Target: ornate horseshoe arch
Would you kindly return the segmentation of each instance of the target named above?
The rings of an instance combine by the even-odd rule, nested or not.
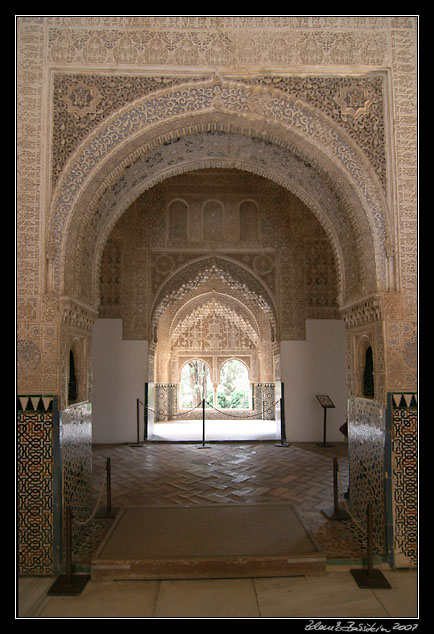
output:
[[[224,282],[228,288],[235,290],[244,300],[251,301],[259,306],[269,319],[271,328],[275,338],[279,338],[279,330],[276,309],[272,297],[259,279],[250,270],[238,263],[234,263],[228,258],[220,256],[211,256],[198,259],[189,263],[175,271],[169,280],[159,289],[152,309],[151,324],[151,333],[156,331],[160,318],[169,305],[181,299],[192,289],[196,289],[210,278],[214,276]]]
[[[80,146],[67,164],[54,193],[50,216],[51,220],[48,249],[52,265],[52,291],[81,299],[93,307],[98,305],[98,269],[104,243],[117,219],[142,192],[170,176],[202,167],[237,167],[269,178],[296,194],[316,214],[332,242],[339,271],[342,303],[386,287],[386,244],[393,244],[393,233],[389,228],[384,192],[366,156],[345,131],[329,118],[301,101],[272,88],[246,85],[240,82],[210,80],[156,92],[127,106],[100,125]],[[350,269],[357,258],[358,272]]]

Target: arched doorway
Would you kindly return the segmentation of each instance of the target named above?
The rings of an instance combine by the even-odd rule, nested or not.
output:
[[[150,349],[148,373],[155,378],[161,372],[170,378],[172,361],[169,350],[157,355],[159,319],[173,300],[189,292],[202,272],[178,285],[176,274],[212,253],[231,264],[222,268],[231,287],[235,279],[240,290],[278,318],[271,325],[271,342],[304,341],[307,319],[343,318],[347,327],[347,391],[355,393],[354,324],[374,322],[375,393],[380,404],[385,404],[385,345],[381,294],[396,290],[395,233],[381,176],[356,139],[332,112],[328,114],[312,104],[271,84],[212,79],[161,90],[158,110],[152,97],[143,97],[95,129],[76,151],[58,182],[52,205],[47,270],[47,291],[78,299],[83,310],[99,311],[100,270],[104,251],[118,222],[125,223],[127,211],[133,207],[138,222],[131,245],[146,235],[146,248],[154,251],[152,257],[143,256],[141,272],[135,275],[124,303],[124,336],[143,337]],[[256,256],[242,245],[243,236],[254,242],[255,232],[242,232],[237,220],[251,217],[254,207],[216,205],[216,195],[209,195],[203,206],[193,197],[189,207],[172,208],[173,231],[167,221],[167,201],[158,187],[166,181],[205,170],[241,172],[269,181],[298,204],[286,207],[294,213],[291,230],[281,232],[282,209],[277,212],[273,222],[258,226],[265,230],[256,238],[268,240],[269,249],[279,248],[279,274],[276,289],[269,294],[265,277],[271,276],[270,255],[261,243]],[[315,220],[317,233],[310,251],[297,230],[305,219]],[[148,275],[146,291],[142,283],[144,267],[153,267],[157,258],[163,266],[159,271],[174,278],[168,281]],[[257,353],[272,377],[280,364],[280,350],[272,350],[272,364],[267,363],[269,351]],[[204,231],[203,222],[215,222],[220,219],[233,222],[233,230],[222,235],[215,226]],[[324,275],[327,270],[334,279],[333,290],[324,303]],[[223,235],[228,239],[236,236],[235,264],[226,244],[218,244]],[[248,283],[227,271],[233,264],[240,270],[252,272]],[[167,252],[168,241],[182,248],[179,260]],[[104,146],[104,161],[95,158],[95,148]],[[355,91],[368,109],[362,89]],[[252,201],[250,191],[240,202]],[[174,294],[164,294],[171,284]],[[275,291],[279,292],[279,301],[274,303]],[[145,208],[138,202],[146,197]]]
[[[289,417],[295,439],[315,440],[315,411],[307,390],[313,390],[311,376],[316,375],[319,381],[330,374],[330,367],[313,359],[321,348],[308,332],[307,361],[302,374],[293,365],[300,362],[299,349],[286,351],[306,339],[306,319],[329,328],[336,322],[342,327],[339,333],[331,332],[320,335],[332,342],[339,340],[339,349],[320,352],[327,360],[339,358],[339,404],[336,414],[337,421],[345,417],[346,394],[345,377],[342,373],[344,336],[338,308],[338,277],[332,245],[317,219],[299,199],[271,181],[242,171],[222,169],[196,170],[174,177],[143,193],[114,226],[102,258],[100,316],[105,319],[122,318],[123,338],[132,342],[145,339],[144,314],[149,313],[147,380],[155,386],[159,422],[186,416],[179,390],[182,367],[191,359],[200,359],[208,364],[212,385],[212,398],[208,399],[207,418],[228,419],[214,410],[233,409],[220,407],[217,396],[220,379],[220,369],[225,361],[236,358],[248,368],[251,387],[249,405],[244,409],[245,419],[276,415],[270,408],[278,399],[276,384],[282,380],[281,368],[290,379],[287,395],[293,406],[297,404],[296,416]],[[221,221],[220,231],[225,233],[226,241],[202,239],[210,233],[206,223]],[[211,219],[208,214],[201,215],[209,198],[220,204],[224,213]],[[255,235],[241,232],[248,208],[250,220],[254,214]],[[111,278],[118,279],[119,293],[105,292],[105,282]],[[138,282],[147,284],[148,302],[141,287]],[[171,230],[175,207],[177,232]],[[192,419],[202,415],[198,410],[187,415]],[[129,402],[134,403],[137,394],[130,394]],[[285,352],[282,365],[282,344]]]
[[[160,392],[172,394],[171,402],[175,404],[166,418],[196,420],[202,416],[201,401],[205,393],[207,420],[228,421],[228,410],[233,409],[238,398],[238,412],[253,420],[251,391],[255,385],[259,391],[263,382],[273,384],[275,360],[279,354],[279,346],[276,338],[277,322],[274,303],[270,292],[255,271],[240,260],[239,248],[226,255],[220,253],[211,257],[202,253],[182,253],[182,266],[175,266],[177,258],[175,250],[156,255],[156,265],[161,265],[163,257],[166,265],[158,275],[159,285],[154,304],[152,321],[154,337],[149,347],[149,367],[153,369],[152,379],[158,396]],[[223,392],[219,395],[222,366],[236,356],[249,376],[244,394],[235,394],[235,385],[226,405],[222,399],[226,398]],[[187,378],[191,369],[195,375],[198,369],[198,359],[202,368],[207,368],[207,389],[196,389],[197,402],[184,398],[185,387],[189,391]],[[227,180],[229,174],[223,172],[212,176],[218,191],[222,178]],[[198,191],[198,185],[190,177],[184,182]],[[249,259],[259,266],[257,250]],[[204,229],[206,233],[209,216],[205,215]],[[223,201],[222,209],[226,214],[226,206]],[[227,425],[227,433],[230,437],[231,431]],[[251,440],[255,437],[253,430]]]
[[[416,123],[414,101],[406,94],[414,90],[417,24],[407,17],[369,18],[356,22],[316,18],[269,20],[267,25],[252,20],[261,45],[244,50],[239,18],[227,25],[214,22],[201,32],[198,21],[172,23],[161,39],[127,19],[97,17],[99,37],[89,21],[29,19],[22,20],[19,32],[21,72],[35,59],[41,73],[20,73],[20,92],[36,98],[20,102],[21,124],[21,129],[20,194],[20,262],[20,389],[29,394],[58,394],[61,409],[68,401],[69,353],[74,336],[84,339],[82,363],[83,390],[79,398],[93,400],[91,343],[95,340],[93,324],[105,314],[108,320],[120,319],[119,352],[140,342],[139,367],[146,366],[154,292],[149,283],[153,257],[145,257],[128,281],[126,294],[116,273],[118,265],[115,225],[146,191],[155,193],[150,228],[153,239],[165,205],[154,186],[179,174],[201,169],[236,169],[268,179],[303,202],[327,236],[335,260],[340,316],[345,319],[347,387],[355,402],[352,410],[365,423],[380,420],[390,391],[415,389],[417,381],[415,229],[415,153],[409,150]],[[328,260],[320,248],[310,250],[309,300],[299,292],[301,242],[294,240],[281,262],[285,285],[294,290],[290,301],[277,303],[277,340],[285,347],[305,341],[309,321],[329,307],[318,288]],[[360,364],[358,339],[367,335],[372,346],[375,403],[361,397]],[[171,209],[170,240],[196,238],[197,222],[183,225],[186,209],[182,204]],[[354,453],[365,474],[368,459],[383,464],[372,437],[363,456]],[[248,220],[262,207],[248,206],[249,192],[239,210],[247,228],[256,226]],[[220,208],[207,206],[192,211],[209,219]],[[111,273],[102,261],[107,244],[112,246]],[[251,230],[239,233],[250,241],[260,236]],[[135,421],[134,413],[122,412],[126,430],[129,420]],[[290,35],[287,48],[280,46],[282,32]],[[264,274],[268,263],[259,259],[256,264]],[[321,27],[329,27],[329,37],[321,37]],[[215,239],[219,234],[206,232],[200,236]],[[120,354],[113,365],[117,368],[125,357]],[[126,373],[121,373],[113,384],[118,385]],[[130,255],[139,242],[130,242]],[[186,58],[184,41],[191,43]],[[221,46],[223,34],[230,46]],[[292,253],[295,266],[287,266]],[[384,440],[384,428],[376,435]],[[297,230],[299,217],[291,226]]]

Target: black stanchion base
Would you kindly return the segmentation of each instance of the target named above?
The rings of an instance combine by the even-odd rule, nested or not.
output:
[[[335,445],[325,442],[320,442],[322,443],[317,443],[316,442],[317,446],[322,447],[332,447]]]
[[[196,448],[201,449],[209,449],[212,447],[209,445],[200,445]]]
[[[115,518],[119,510],[118,508],[112,508],[109,512],[105,509],[101,509],[95,516],[96,519],[108,519]]]
[[[60,575],[50,588],[47,593],[48,596],[72,596],[81,594],[88,581],[91,579],[90,575],[70,575],[69,580],[67,575]]]
[[[280,442],[282,443],[278,443],[273,446],[280,447],[287,447],[291,446],[291,443],[290,443]]]
[[[380,570],[374,569],[371,572],[368,576],[368,570],[364,569],[351,569],[350,571],[360,588],[365,589],[392,589],[389,583]]]
[[[336,521],[341,521],[350,519],[350,515],[343,509],[339,508],[336,512],[333,506],[333,508],[327,511],[322,510],[322,512],[329,520]]]

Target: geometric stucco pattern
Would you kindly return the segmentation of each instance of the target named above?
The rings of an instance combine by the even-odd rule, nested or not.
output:
[[[203,279],[204,267],[214,249],[223,249],[227,267],[231,261],[232,275],[267,300],[275,326],[280,323],[280,339],[304,338],[304,318],[339,318],[337,299],[337,278],[333,252],[326,234],[319,222],[296,197],[259,177],[234,170],[204,170],[172,179],[143,194],[120,219],[113,229],[104,251],[100,273],[101,295],[100,315],[106,317],[123,317],[125,338],[153,340],[134,317],[138,314],[148,315],[149,324],[162,314],[158,307],[167,305],[166,297],[172,299],[200,273]],[[243,200],[247,197],[257,211],[258,230],[254,240],[241,240]],[[194,233],[187,238],[182,230],[178,239],[171,237],[169,212],[172,199],[182,204],[183,215],[176,216],[177,226],[194,227]],[[211,192],[213,202],[221,214],[206,216],[206,201]],[[161,206],[157,222],[152,222],[156,200]],[[209,241],[210,226],[219,240]],[[143,285],[141,294],[136,284],[140,278]]]
[[[56,73],[54,77],[53,96],[53,127],[52,160],[53,183],[55,183],[69,156],[79,143],[88,133],[105,119],[118,109],[146,94],[159,89],[181,83],[184,78],[164,77],[123,76],[117,77],[94,75],[82,75],[60,74]]]
[[[96,274],[98,267],[98,251],[93,247],[104,226],[106,234],[110,231],[121,210],[125,210],[131,203],[124,192],[131,192],[130,186],[135,182],[143,183],[143,179],[150,178],[166,167],[175,171],[182,168],[177,157],[184,162],[191,154],[199,162],[215,164],[217,168],[225,165],[222,156],[233,156],[236,150],[240,161],[247,164],[262,161],[258,172],[264,172],[264,162],[275,180],[288,179],[288,169],[291,176],[289,185],[300,200],[306,199],[322,219],[323,225],[333,247],[338,265],[338,273],[341,283],[345,282],[345,288],[339,288],[348,297],[357,297],[360,292],[366,294],[375,288],[375,256],[361,263],[361,248],[372,251],[372,238],[368,227],[357,226],[351,215],[355,205],[342,205],[325,180],[320,178],[313,179],[308,166],[296,158],[284,157],[280,150],[264,143],[246,140],[241,137],[205,133],[178,140],[174,148],[169,144],[135,163],[122,180],[105,190],[91,219],[82,221],[70,229],[69,242],[74,248],[65,271],[65,285],[69,293],[78,293],[81,284],[87,302],[92,303],[96,300],[89,293],[95,292],[95,281],[91,283],[89,277]],[[342,267],[346,268],[346,276],[342,276]],[[339,233],[346,237],[340,240]],[[88,215],[90,207],[86,206]]]
[[[64,166],[68,157],[82,139],[94,128],[115,111],[137,98],[165,87],[188,81],[185,77],[162,77],[158,78],[122,76],[114,77],[56,74],[54,80],[53,107],[53,121],[52,166],[54,183]],[[374,166],[384,186],[386,173],[383,107],[383,78],[379,76],[370,78],[308,77],[264,77],[251,80],[252,85],[272,86],[285,93],[302,97],[341,125],[357,142]]]
[[[173,116],[174,112],[187,112],[191,107],[203,112],[210,108],[222,109],[226,117],[232,112],[244,111],[244,116],[259,112],[268,119],[304,132],[309,137],[331,150],[337,167],[349,172],[370,210],[370,230],[355,229],[358,239],[364,240],[367,234],[374,232],[377,268],[384,252],[386,240],[390,240],[387,216],[384,212],[384,197],[368,173],[371,168],[357,157],[357,152],[337,130],[330,127],[327,120],[310,111],[299,101],[290,100],[274,89],[261,88],[260,94],[242,84],[222,84],[211,82],[185,86],[182,91],[169,92],[159,97],[157,110],[157,101],[151,98],[131,110],[123,110],[122,120],[113,121],[108,127],[102,127],[87,149],[83,148],[78,162],[71,162],[70,174],[59,190],[58,204],[53,221],[53,238],[60,248],[60,233],[68,215],[72,209],[71,204],[81,185],[86,174],[97,166],[102,148],[107,152],[114,151],[121,140],[125,140],[134,130],[135,138],[140,139],[137,133],[152,121],[162,123],[165,116]],[[133,161],[130,149],[129,170],[128,174],[124,173],[109,188],[105,185],[99,196],[97,210],[92,210],[95,204],[88,200],[86,205],[87,213],[93,213],[94,225],[100,217],[106,218],[127,201],[140,192],[132,186],[131,176],[137,182],[141,167],[137,158]],[[161,157],[156,161],[150,154],[146,161],[148,181],[152,178],[152,165],[161,171]],[[171,149],[171,164],[179,163],[179,147]],[[354,209],[356,203],[348,200],[346,205],[340,201],[339,206],[347,212]],[[305,164],[314,169],[315,160],[312,156]],[[326,205],[327,197],[323,196],[318,203],[319,208]],[[200,153],[196,146],[195,155],[199,161]],[[302,168],[302,159],[298,164],[298,173]],[[279,171],[286,172],[284,162]],[[142,190],[146,187],[141,178]],[[384,273],[376,271],[381,278]],[[162,138],[158,144],[164,143]],[[139,147],[143,147],[142,139]]]

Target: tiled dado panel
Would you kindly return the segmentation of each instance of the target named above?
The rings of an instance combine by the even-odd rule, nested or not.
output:
[[[73,521],[84,522],[91,516],[91,486],[92,464],[92,406],[88,401],[70,406],[60,412],[60,448],[62,463],[62,490],[63,512],[68,505],[73,516],[72,535],[73,546],[78,545],[84,526]]]
[[[259,412],[262,411],[262,418],[265,420],[275,420],[275,383],[259,383],[254,385],[254,395],[255,411]]]
[[[154,390],[155,392],[155,421],[169,420],[175,413],[177,406],[177,385],[169,383],[165,384],[155,384]]]
[[[417,393],[388,393],[386,409],[374,401],[352,397],[349,401],[348,415],[349,429],[350,501],[350,510],[357,522],[366,525],[366,509],[368,502],[372,502],[374,523],[373,532],[374,545],[384,553],[392,567],[413,567],[417,565],[417,498],[418,446],[417,423]]]
[[[350,510],[353,517],[365,530],[366,526],[366,512],[368,503],[372,504],[373,526],[373,541],[375,549],[385,554],[386,550],[385,486],[385,454],[386,440],[385,409],[376,402],[371,400],[361,398],[351,397],[348,403],[348,433],[350,480]]]
[[[17,400],[17,476],[18,574],[23,575],[52,575],[57,573],[60,538],[60,483],[61,479],[59,453],[59,421],[56,397],[50,396],[19,396]]]
[[[413,567],[417,565],[417,543],[418,531],[417,527],[418,483],[418,425],[417,393],[389,393],[387,404],[387,471],[389,475],[387,482],[387,510],[388,540],[390,544],[389,555],[392,567]]]
[[[87,403],[74,405],[58,413],[57,397],[28,395],[17,398],[17,465],[18,571],[20,575],[51,575],[59,573],[62,548],[62,519],[65,507],[70,505],[74,519],[83,522],[90,516],[91,490],[92,451],[91,405]],[[81,526],[73,523],[73,546],[80,540]]]

